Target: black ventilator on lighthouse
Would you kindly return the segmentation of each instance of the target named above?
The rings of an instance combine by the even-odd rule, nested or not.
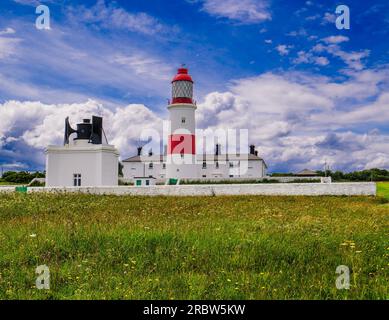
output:
[[[76,130],[72,128],[69,122],[69,116],[65,120],[65,128],[64,141],[64,145],[69,145],[69,138],[71,134],[76,133],[77,135],[74,140],[88,140],[88,143],[95,144],[97,145],[102,144],[103,139],[103,135],[106,143],[108,143],[103,127],[103,121],[102,117],[92,116],[92,121],[89,119],[84,119],[82,123],[78,123]]]

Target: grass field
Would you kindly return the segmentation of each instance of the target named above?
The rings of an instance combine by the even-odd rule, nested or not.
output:
[[[0,194],[0,299],[389,299],[389,200],[389,184],[379,184],[380,197],[264,197],[258,196],[157,198],[82,195]],[[51,273],[51,290],[37,290],[35,286],[35,267],[46,263]],[[348,265],[351,270],[351,290],[337,290],[335,286],[337,265]]]
[[[389,182],[382,182],[377,184],[377,195],[389,199]]]
[[[0,186],[7,186],[16,185],[20,185],[18,184],[9,182],[1,181],[0,182]]]

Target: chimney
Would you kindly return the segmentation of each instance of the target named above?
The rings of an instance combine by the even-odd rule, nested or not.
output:
[[[138,147],[137,148],[137,155],[140,156],[141,156],[142,151],[142,147],[140,146]]]
[[[153,155],[153,152],[151,148],[148,154],[150,157]]]
[[[250,154],[254,155],[255,153],[255,146],[254,145],[250,145]]]
[[[258,152],[259,151],[255,150],[255,156],[259,157],[258,156]]]
[[[216,156],[221,155],[221,145],[220,144],[216,144],[215,153]]]

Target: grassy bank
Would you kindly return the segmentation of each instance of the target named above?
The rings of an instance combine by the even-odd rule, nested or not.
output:
[[[389,205],[384,198],[362,197],[263,197],[259,196],[156,198],[82,195],[16,194],[1,194],[0,199],[0,299],[186,299],[388,299],[389,261],[388,227],[389,223]],[[51,274],[51,291],[40,291],[35,288],[35,267],[44,264],[50,267]],[[348,265],[352,271],[350,290],[337,290],[335,286],[335,270],[338,265]],[[386,186],[380,186],[380,193],[384,195]]]
[[[377,195],[389,199],[389,182],[380,182],[378,183],[377,184]]]

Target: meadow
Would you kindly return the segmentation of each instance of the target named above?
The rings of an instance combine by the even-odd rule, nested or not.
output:
[[[0,194],[0,299],[389,299],[389,183],[378,186],[379,197],[274,197],[266,196],[196,197],[148,197],[36,194]],[[338,290],[334,284],[337,276],[335,272],[337,265],[347,265],[351,271],[351,286],[349,290]],[[35,268],[44,264],[50,268],[50,290],[37,290]]]

